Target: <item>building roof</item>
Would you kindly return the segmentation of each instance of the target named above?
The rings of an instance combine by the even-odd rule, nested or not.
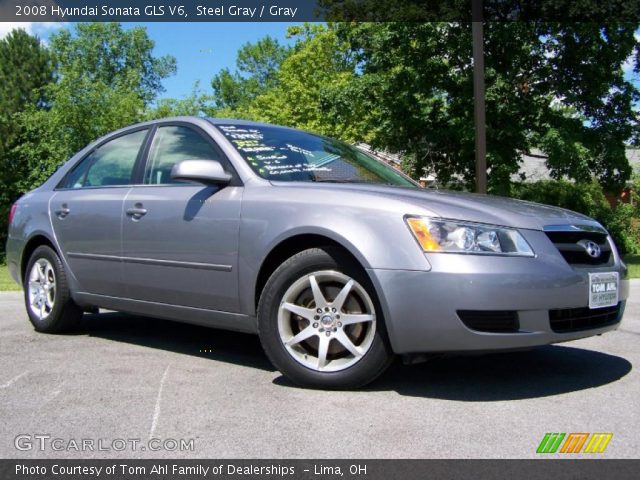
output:
[[[549,169],[546,164],[547,156],[539,150],[535,150],[528,154],[523,155],[519,173],[512,176],[512,181],[521,181],[521,174],[525,174],[525,182],[533,182],[541,180],[547,180],[551,178]],[[635,170],[640,170],[640,149],[628,147],[626,150],[626,156],[632,169]]]
[[[550,172],[546,164],[547,156],[541,150],[535,149],[526,154],[522,155],[519,172],[511,176],[512,182],[521,182],[524,174],[524,182],[533,182],[551,179]],[[366,143],[357,143],[356,147],[379,158],[396,167],[399,168],[402,162],[403,155],[400,153],[393,153],[382,150],[376,150]],[[632,169],[640,172],[640,148],[627,147],[626,152],[626,156]],[[432,174],[423,176],[425,177],[420,179],[430,182],[437,180]]]

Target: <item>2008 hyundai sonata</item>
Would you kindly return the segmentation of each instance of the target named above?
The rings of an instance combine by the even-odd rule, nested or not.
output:
[[[425,190],[391,167],[344,143],[292,129],[243,121],[181,117],[140,124],[109,134],[79,152],[38,188],[23,196],[12,208],[7,253],[11,274],[23,286],[28,316],[37,331],[56,333],[75,326],[84,312],[103,308],[258,334],[267,356],[280,371],[300,385],[328,388],[351,388],[371,382],[388,366],[395,353],[410,357],[425,353],[521,349],[599,334],[618,327],[629,291],[625,267],[605,229],[594,220],[571,211],[499,197]]]

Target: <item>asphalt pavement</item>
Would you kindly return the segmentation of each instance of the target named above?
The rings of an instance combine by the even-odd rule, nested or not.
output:
[[[80,331],[69,335],[37,334],[28,322],[20,292],[0,292],[0,458],[535,458],[537,446],[547,432],[609,432],[614,434],[602,458],[639,458],[640,446],[640,281],[634,281],[624,321],[617,332],[526,352],[442,358],[407,367],[397,361],[375,384],[356,392],[311,391],[295,387],[273,369],[254,336],[110,312],[86,316]]]

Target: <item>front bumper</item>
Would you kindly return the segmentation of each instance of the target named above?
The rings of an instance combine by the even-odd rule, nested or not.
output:
[[[598,328],[592,328],[564,333],[557,333],[552,330],[549,317],[549,310],[587,307],[589,303],[588,273],[618,271],[620,279],[619,294],[621,320],[629,290],[629,281],[624,279],[626,271],[616,253],[612,266],[586,269],[574,268],[567,264],[543,232],[527,231],[526,237],[536,252],[536,257],[528,258],[447,254],[433,254],[427,257],[432,267],[430,271],[389,270],[375,269],[367,270],[379,296],[392,349],[399,354],[437,352],[492,351],[526,348],[567,341],[599,334],[618,328],[619,322]],[[460,310],[475,310],[518,311],[519,329],[514,333],[490,333],[469,329],[456,314]]]

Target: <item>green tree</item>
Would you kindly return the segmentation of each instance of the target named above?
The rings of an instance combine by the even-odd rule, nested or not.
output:
[[[634,35],[639,25],[631,23],[600,25],[582,23],[494,22],[485,24],[485,49],[489,178],[492,191],[505,192],[512,174],[518,173],[521,153],[540,146],[549,156],[549,166],[555,175],[584,181],[594,175],[609,189],[619,188],[629,176],[630,170],[624,154],[625,143],[638,132],[638,113],[633,106],[640,98],[637,89],[623,77],[622,65],[639,47]],[[356,63],[353,80],[325,100],[324,106],[329,118],[338,115],[346,121],[365,123],[375,146],[403,152],[409,157],[414,174],[420,175],[425,167],[445,181],[456,174],[471,184],[474,176],[474,141],[471,24],[455,23],[339,23],[338,32]]]
[[[280,62],[271,62],[268,68],[246,67],[247,45],[239,54],[246,76],[224,70],[212,80],[219,115],[255,119],[307,129],[349,140],[365,140],[375,147],[405,153],[407,170],[418,177],[425,169],[446,183],[457,177],[471,186],[475,175],[473,80],[471,24],[458,22],[442,23],[335,23],[290,27],[289,34],[298,40]],[[603,26],[590,23],[490,22],[485,24],[485,63],[488,155],[490,189],[496,193],[509,193],[511,177],[519,172],[522,154],[540,147],[547,155],[552,177],[588,182],[594,175],[608,191],[622,186],[631,172],[625,156],[625,144],[638,138],[638,90],[624,78],[622,65],[640,51],[635,34],[637,23],[611,23]],[[261,82],[259,88],[248,87],[267,77],[271,83]]]
[[[176,72],[176,60],[173,56],[153,57],[154,42],[148,35],[144,27],[136,27],[125,29],[118,23],[85,23],[76,25],[74,34],[66,28],[50,37],[51,49],[57,63],[57,74],[63,78],[67,77],[72,80],[79,77],[111,87],[132,90],[146,105],[151,102],[163,91],[162,80]]]
[[[28,103],[40,105],[44,104],[44,87],[52,81],[52,64],[49,53],[41,44],[38,38],[30,35],[21,29],[11,31],[5,38],[0,39],[0,100],[1,104],[0,113],[4,115],[19,111]]]
[[[51,36],[49,50],[44,50],[37,40],[30,40],[20,33],[0,42],[0,71],[7,72],[13,84],[21,87],[16,91],[11,87],[13,110],[2,110],[1,115],[13,112],[9,120],[13,133],[11,144],[0,157],[2,161],[2,191],[0,198],[0,221],[4,223],[10,202],[23,193],[42,183],[63,162],[90,142],[107,133],[145,118],[146,109],[162,90],[161,80],[175,71],[175,59],[169,56],[157,58],[152,53],[154,44],[142,26],[124,30],[120,24],[77,24],[74,32],[63,30]],[[14,46],[10,50],[5,43],[18,42],[24,53]],[[47,83],[51,74],[50,57],[52,61],[55,82]],[[6,226],[0,223],[1,232],[6,232]],[[4,58],[10,58],[12,63],[5,62]]]
[[[38,110],[46,107],[45,87],[52,81],[52,63],[48,52],[41,44],[39,39],[20,29],[11,31],[5,38],[0,39],[0,231],[0,245],[4,245],[7,215],[10,204],[19,195],[20,190],[16,185],[25,175],[25,169],[16,161],[11,152],[16,145],[20,134],[19,126],[16,121],[16,115],[27,108]]]
[[[319,25],[308,24],[289,28],[288,34],[298,39],[292,51],[282,63],[278,72],[275,86],[256,96],[244,113],[247,117],[272,123],[286,125],[351,140],[361,136],[356,133],[360,124],[356,119],[359,106],[352,103],[349,118],[353,123],[345,122],[337,115],[327,115],[324,106],[327,97],[333,98],[336,92],[346,91],[354,77],[354,66],[344,45],[338,37],[335,28],[331,25]]]
[[[11,167],[7,154],[14,145],[17,129],[12,117],[30,105],[41,109],[45,104],[44,89],[52,80],[52,64],[48,51],[41,46],[39,39],[28,34],[21,29],[11,31],[8,36],[0,40],[0,161],[2,162],[3,182],[4,191],[10,182],[6,176]]]
[[[147,108],[145,119],[150,120],[175,116],[206,116],[212,114],[215,110],[213,103],[213,96],[202,92],[200,88],[199,82],[195,82],[191,94],[181,99],[169,98],[165,98],[158,100],[154,106]]]
[[[46,92],[50,107],[45,111],[31,107],[17,116],[22,127],[20,143],[14,150],[15,156],[28,172],[20,186],[23,191],[36,185],[44,179],[63,161],[90,142],[111,131],[143,119],[145,115],[145,109],[162,90],[161,80],[175,71],[175,58],[168,56],[157,58],[152,53],[154,44],[142,27],[127,29],[116,23],[77,24],[74,33],[64,29],[50,37],[50,51],[55,63],[56,82],[47,87]]]
[[[213,89],[216,106],[221,109],[237,110],[245,106],[259,94],[277,85],[277,73],[282,63],[290,53],[289,47],[281,45],[277,39],[267,36],[254,43],[245,43],[238,52],[236,61],[237,71],[232,73],[228,68],[223,69],[212,79],[211,84]]]

